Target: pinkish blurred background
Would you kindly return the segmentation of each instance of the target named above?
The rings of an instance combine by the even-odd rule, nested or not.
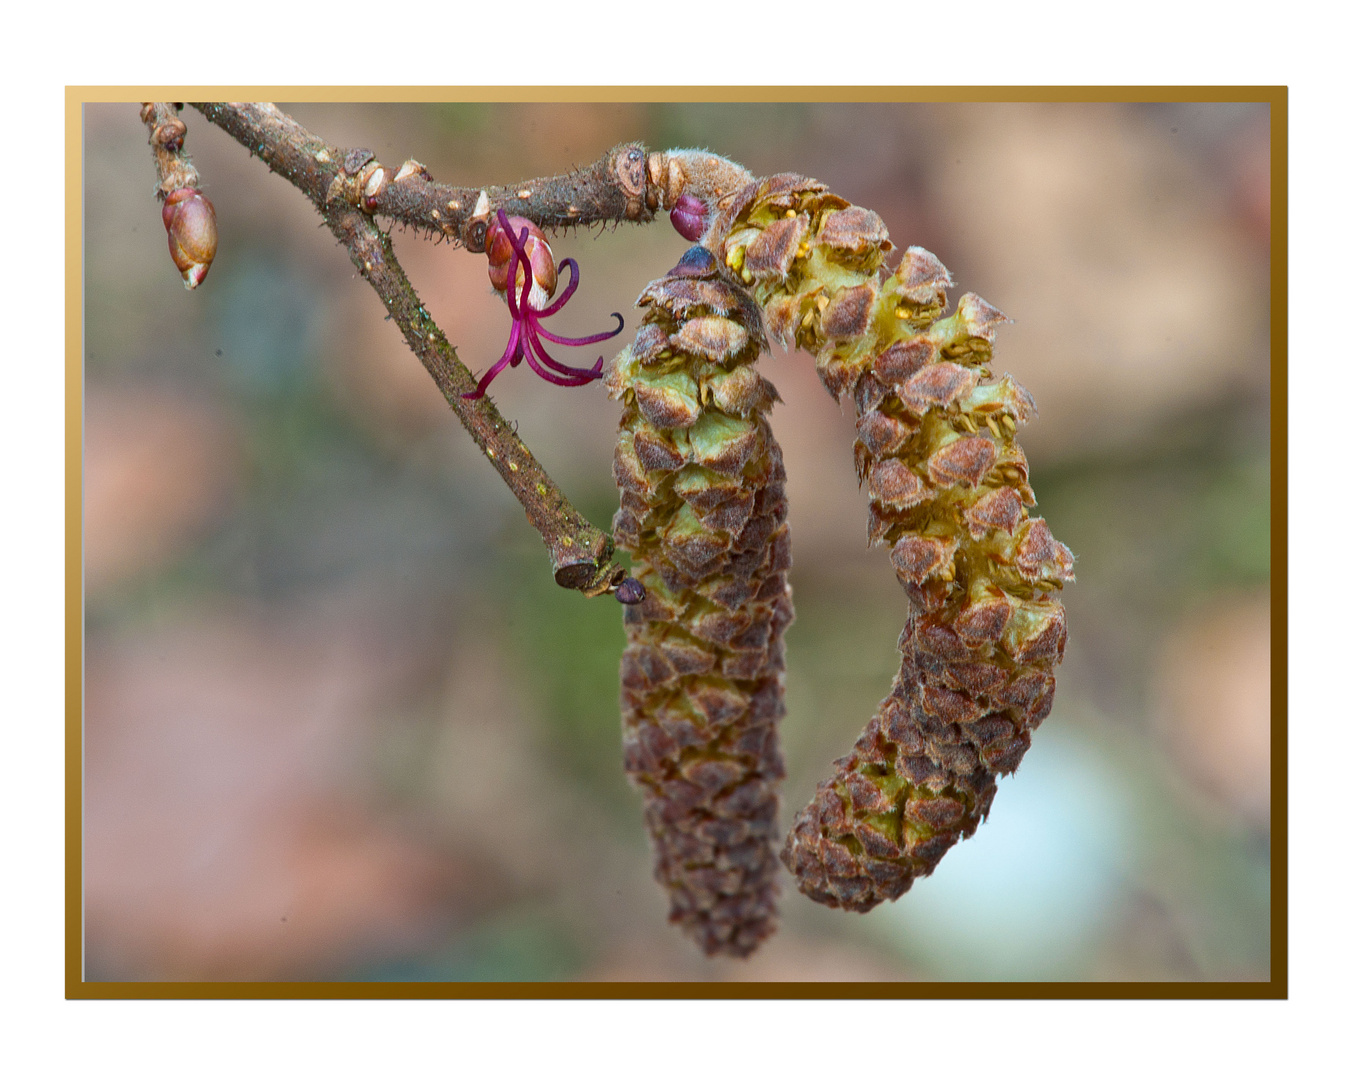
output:
[[[762,174],[800,170],[883,216],[896,242],[935,251],[959,282],[1010,314],[995,360],[1033,392],[1042,414],[1023,436],[1042,513],[1079,558],[1057,701],[1018,774],[1001,782],[990,820],[900,901],[862,917],[817,908],[784,883],[782,930],[749,962],[705,960],[666,923],[635,796],[621,773],[617,700],[620,608],[555,588],[540,542],[305,199],[189,108],[187,143],[219,216],[221,250],[203,287],[188,295],[168,257],[145,132],[134,104],[85,108],[86,978],[93,980],[1250,980],[1270,977],[1269,114],[1267,105],[282,105],[328,141],[371,148],[388,165],[416,156],[440,181],[506,183],[591,161],[617,141],[712,148]],[[888,692],[905,605],[883,552],[865,550],[865,503],[852,475],[852,420],[821,390],[808,357],[775,353],[763,366],[786,400],[771,417],[788,462],[798,619],[789,631],[784,824]],[[605,526],[615,505],[609,465],[618,409],[598,387],[555,389],[521,368],[497,379],[493,396],[577,505]],[[552,246],[582,263],[583,281],[557,332],[591,333],[618,309],[635,330],[634,297],[687,246],[665,222],[563,235]],[[499,357],[509,322],[478,257],[396,231],[397,250],[423,298],[474,373]]]

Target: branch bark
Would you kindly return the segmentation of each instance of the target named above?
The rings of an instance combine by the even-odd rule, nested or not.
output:
[[[168,194],[181,188],[196,188],[199,183],[199,176],[184,148],[187,127],[178,115],[179,104],[165,102],[143,102],[140,115],[148,130],[148,141],[152,147],[157,170],[160,197],[163,201]]]
[[[526,218],[546,231],[572,226],[629,221],[648,224],[659,209],[671,210],[684,193],[702,202],[711,218],[754,178],[744,167],[706,151],[682,150],[648,152],[639,141],[617,144],[593,164],[560,175],[537,178],[510,185],[479,188],[448,185],[433,181],[424,165],[410,158],[395,170],[378,162],[370,150],[358,148],[345,150],[326,143],[269,103],[195,103],[195,107],[309,196],[323,213],[327,201],[341,194],[369,215],[389,217],[410,227],[453,240],[473,252],[483,252],[487,225],[497,210]]]

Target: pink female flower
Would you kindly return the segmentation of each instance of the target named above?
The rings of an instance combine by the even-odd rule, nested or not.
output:
[[[541,340],[574,347],[596,343],[619,335],[625,326],[621,314],[613,312],[619,326],[614,330],[579,338],[559,337],[542,327],[542,320],[560,311],[575,292],[579,282],[578,264],[570,257],[553,267],[551,251],[541,230],[525,218],[508,216],[501,209],[487,231],[486,246],[491,284],[505,295],[513,322],[504,355],[482,376],[475,391],[462,395],[467,399],[482,398],[490,382],[506,367],[516,367],[525,358],[530,368],[549,382],[563,386],[581,386],[602,377],[603,356],[590,370],[563,365],[548,354]],[[571,279],[561,296],[549,306],[545,306],[556,290],[558,270],[570,269]]]

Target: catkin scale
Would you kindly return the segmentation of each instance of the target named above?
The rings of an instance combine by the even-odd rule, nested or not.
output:
[[[790,560],[783,459],[764,416],[778,395],[750,366],[766,346],[759,309],[702,248],[693,248],[670,274],[647,287],[637,303],[648,310],[635,342],[616,357],[605,373],[605,386],[624,405],[613,468],[622,503],[612,523],[616,540],[632,557],[634,575],[645,586],[645,599],[623,614],[627,636],[620,677],[625,768],[643,795],[657,878],[670,894],[671,916],[709,955],[747,956],[774,930],[776,915],[778,782],[785,773],[776,730],[784,711],[783,632],[793,617],[787,576]]]
[[[934,255],[911,247],[893,274],[884,265],[892,246],[881,219],[804,177],[786,174],[750,184],[724,208],[709,234],[718,259],[744,283],[764,312],[769,332],[784,344],[813,353],[821,380],[833,396],[852,398],[857,416],[855,466],[869,497],[868,542],[889,547],[891,564],[911,603],[899,643],[902,661],[894,686],[848,754],[793,823],[781,855],[803,893],[826,905],[863,912],[903,894],[917,877],[929,874],[956,841],[971,835],[991,809],[997,777],[1016,769],[1054,698],[1054,667],[1062,657],[1067,634],[1063,607],[1051,595],[1073,577],[1073,556],[1027,508],[1035,504],[1025,457],[1012,436],[1036,412],[1030,395],[1007,375],[996,381],[988,370],[996,328],[1007,318],[972,293],[961,297],[954,312],[943,319],[951,276]]]

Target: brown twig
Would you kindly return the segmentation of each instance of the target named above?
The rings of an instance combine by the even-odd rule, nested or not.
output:
[[[370,215],[389,217],[413,228],[450,239],[473,252],[483,252],[487,224],[498,209],[528,219],[544,230],[623,221],[650,222],[658,209],[670,209],[684,192],[702,201],[713,210],[722,209],[731,197],[754,178],[746,169],[714,154],[689,150],[647,152],[640,142],[619,143],[594,163],[561,175],[537,178],[510,185],[480,188],[451,186],[434,181],[423,164],[411,158],[395,169],[378,162],[372,152],[364,149],[342,150],[320,140],[269,103],[195,103],[195,107],[265,160],[271,168],[305,191],[322,211],[327,201],[341,193]],[[344,185],[332,186],[342,174]]]
[[[199,186],[199,176],[184,148],[187,127],[178,115],[181,104],[164,102],[144,102],[139,115],[149,131],[149,142],[153,149],[159,182],[159,196],[162,200],[173,191],[184,188],[195,188]]]
[[[624,221],[650,222],[659,203],[658,190],[648,183],[646,151],[640,143],[620,143],[596,163],[561,176],[546,177],[510,186],[479,188],[460,187],[434,182],[423,165],[411,158],[396,169],[381,164],[369,150],[337,148],[319,139],[269,103],[194,103],[196,108],[309,195],[322,211],[333,198],[342,195],[369,214],[389,217],[415,228],[449,238],[475,252],[483,251],[487,223],[498,208],[526,218],[544,228]]]
[[[405,175],[389,181],[369,150],[343,150],[318,138],[269,103],[194,103],[201,112],[311,199],[358,269],[379,296],[407,342],[434,379],[449,404],[525,510],[550,551],[556,583],[592,596],[616,591],[626,572],[612,562],[613,539],[587,521],[570,503],[490,400],[464,398],[477,384],[422,304],[394,255],[389,238],[371,218],[379,196],[389,188],[399,188],[419,171],[408,168]]]
[[[497,208],[525,218],[546,229],[597,223],[626,221],[647,222],[653,219],[655,205],[647,205],[646,154],[641,144],[627,143],[618,145],[592,165],[558,176],[546,177],[516,185],[484,188],[460,188],[434,182],[420,163],[408,160],[396,173],[375,177],[371,207],[374,214],[389,216],[405,224],[449,237],[472,251],[484,251],[486,223]]]
[[[217,251],[217,232],[214,207],[198,187],[199,176],[183,146],[188,128],[177,115],[182,103],[148,102],[142,104],[141,117],[150,132],[148,141],[153,148],[159,181],[157,194],[162,204],[162,221],[166,229],[170,255],[188,290],[196,289],[206,276]]]
[[[434,182],[421,163],[409,159],[393,174],[377,165],[365,186],[365,208],[375,215],[389,216],[410,226],[446,236],[476,252],[483,251],[488,219],[499,209],[527,219],[545,230],[599,223],[650,222],[659,208],[670,209],[684,191],[716,207],[753,179],[743,168],[713,154],[697,151],[646,152],[642,143],[617,144],[595,163],[563,175],[544,177],[509,186],[478,188],[459,188]]]
[[[718,156],[698,151],[647,152],[640,143],[620,143],[592,165],[564,174],[501,187],[461,188],[434,182],[423,165],[411,159],[392,172],[365,149],[343,149],[318,138],[270,103],[194,103],[196,108],[309,197],[375,290],[461,421],[506,482],[549,547],[557,583],[593,595],[611,591],[628,603],[636,601],[635,583],[617,593],[625,572],[612,563],[613,540],[580,516],[489,401],[463,398],[476,385],[422,305],[372,217],[382,215],[451,239],[473,251],[483,251],[490,216],[502,208],[546,228],[624,221],[649,222],[659,208],[670,209],[684,193],[701,201],[713,219],[752,178],[747,170]],[[151,102],[148,106],[183,127],[168,104]]]

